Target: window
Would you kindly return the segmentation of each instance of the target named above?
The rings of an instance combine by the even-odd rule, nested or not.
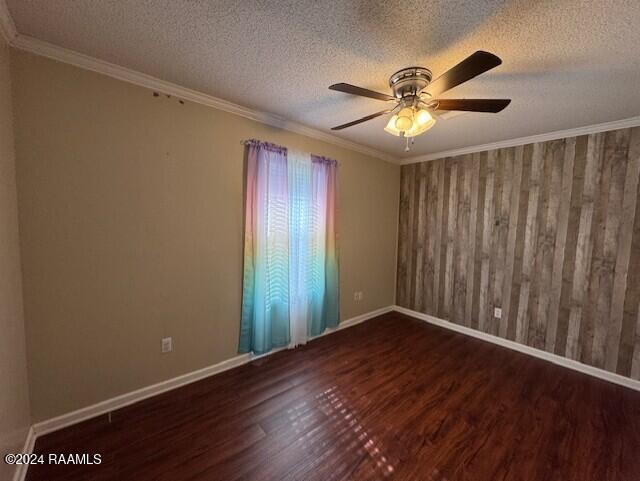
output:
[[[335,235],[335,200],[337,161],[257,141],[248,141],[247,151],[243,293],[241,326],[239,352],[265,353],[275,347],[303,344],[308,337],[320,334],[328,327],[336,327],[339,321],[338,268]]]

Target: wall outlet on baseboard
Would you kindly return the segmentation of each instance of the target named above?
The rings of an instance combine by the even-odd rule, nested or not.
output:
[[[161,352],[163,353],[167,353],[172,351],[173,347],[172,342],[172,338],[170,337],[166,337],[168,338],[163,338],[161,342]]]
[[[363,300],[363,292],[361,291],[356,291],[354,294],[354,301],[359,302]]]
[[[502,310],[501,308],[495,307],[494,310],[494,317],[500,319],[502,316]]]

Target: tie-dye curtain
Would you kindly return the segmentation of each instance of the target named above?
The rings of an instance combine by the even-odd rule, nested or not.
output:
[[[241,331],[239,346],[240,352],[254,351],[260,353],[268,351],[274,346],[283,346],[288,344],[290,339],[289,326],[289,275],[288,190],[287,149],[256,140],[248,145],[245,210],[244,269]]]
[[[314,336],[321,333],[328,327],[336,327],[339,321],[338,270],[336,251],[335,217],[336,161],[299,152],[288,152],[285,148],[262,142],[250,141],[248,146],[246,191],[243,294],[239,352],[265,353],[275,347],[304,344],[308,335]]]
[[[310,306],[312,311],[309,327],[309,335],[314,336],[319,335],[328,327],[336,327],[339,322],[339,300],[338,267],[336,241],[336,181],[337,161],[322,157],[311,155],[311,213],[313,221],[313,232],[311,264],[312,280],[312,298]]]

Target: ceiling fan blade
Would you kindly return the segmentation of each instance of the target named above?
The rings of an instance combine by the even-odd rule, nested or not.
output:
[[[426,89],[434,97],[467,81],[501,64],[501,59],[495,55],[484,51],[477,51],[433,81]]]
[[[329,89],[353,95],[361,96],[371,98],[378,100],[386,101],[393,100],[397,100],[396,98],[390,95],[377,92],[373,91],[360,87],[345,83],[338,83],[330,86]]]
[[[496,113],[500,112],[510,104],[511,100],[509,99],[440,99],[442,100],[437,100],[438,106],[436,110],[459,111],[487,112]]]
[[[350,122],[331,128],[331,130],[341,130],[348,127],[362,123],[380,116],[391,112],[395,109],[386,109],[388,110],[381,111]]]

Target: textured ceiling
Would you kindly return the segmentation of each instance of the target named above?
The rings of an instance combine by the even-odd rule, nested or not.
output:
[[[334,82],[347,82],[388,93],[388,76],[396,70],[409,65],[426,66],[437,76],[478,49],[492,52],[504,59],[501,66],[444,94],[442,98],[513,98],[511,105],[500,114],[464,114],[439,122],[432,130],[417,138],[410,154],[404,154],[402,140],[384,133],[384,117],[344,130],[336,135],[399,157],[425,154],[632,117],[640,114],[640,1],[433,0],[340,1],[336,0],[264,1],[244,0],[8,0],[9,9],[19,32],[221,98],[329,132],[330,127],[384,109],[384,103],[330,91],[326,88]]]

